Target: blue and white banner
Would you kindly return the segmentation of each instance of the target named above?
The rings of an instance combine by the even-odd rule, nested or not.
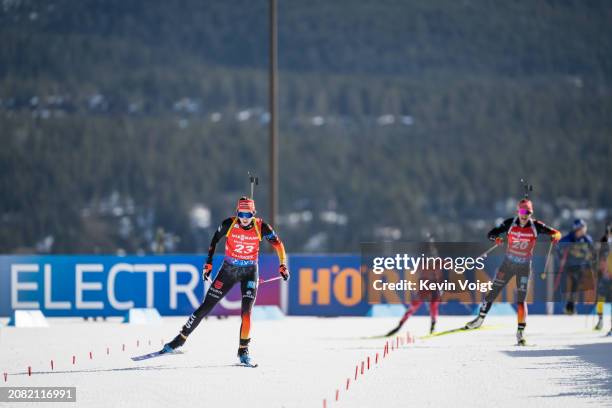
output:
[[[0,256],[0,316],[7,316],[17,309],[41,309],[46,316],[122,316],[131,308],[155,307],[162,315],[187,315],[200,305],[205,290],[201,275],[201,267],[204,261],[204,256],[189,255],[185,256],[169,255],[165,256],[128,256],[124,257],[110,256]],[[258,304],[280,304],[279,282],[263,285],[258,296]],[[239,313],[239,289],[237,285],[215,310],[224,314]],[[263,254],[260,260],[260,278],[266,279],[278,275],[276,256]],[[214,258],[214,274],[220,268],[224,256],[220,255]]]

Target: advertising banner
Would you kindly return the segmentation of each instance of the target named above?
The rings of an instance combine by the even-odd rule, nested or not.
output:
[[[46,316],[122,316],[131,308],[154,307],[163,315],[188,315],[199,306],[205,292],[201,274],[204,257],[193,255],[167,255],[156,256],[0,256],[0,316],[8,316],[16,309],[41,309]],[[214,309],[213,314],[240,314],[240,289],[237,284]],[[257,305],[280,305],[280,285],[278,280],[260,286],[257,299]],[[262,280],[278,276],[278,262],[275,255],[261,255],[259,275]],[[213,261],[213,279],[221,265],[223,256],[218,254]]]

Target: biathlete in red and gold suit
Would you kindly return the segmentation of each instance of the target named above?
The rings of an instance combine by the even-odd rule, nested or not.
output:
[[[494,301],[509,281],[516,276],[517,296],[517,312],[518,318],[517,341],[519,345],[525,345],[524,330],[526,326],[527,308],[526,299],[531,268],[531,262],[538,235],[543,234],[549,235],[554,243],[561,239],[561,233],[557,230],[548,226],[532,217],[533,209],[532,201],[523,198],[517,205],[517,216],[513,218],[508,218],[500,225],[489,232],[488,238],[499,245],[503,244],[502,234],[506,234],[507,240],[507,247],[505,257],[495,276],[491,291],[487,293],[481,306],[478,317],[466,324],[465,329],[473,329],[481,326]]]
[[[286,265],[286,254],[283,244],[270,225],[256,217],[255,202],[251,199],[242,196],[237,203],[236,216],[225,219],[214,234],[209,248],[207,260],[203,268],[203,279],[208,280],[212,271],[212,262],[217,243],[221,238],[226,237],[224,260],[202,303],[189,318],[176,337],[164,346],[165,352],[170,352],[182,346],[204,317],[209,314],[212,309],[230,290],[236,283],[240,283],[242,297],[241,312],[241,323],[238,355],[240,362],[247,365],[252,364],[248,348],[250,340],[250,317],[252,308],[256,298],[259,278],[258,273],[258,257],[261,240],[265,238],[274,248],[279,259],[279,272],[285,281],[289,279],[289,272]]]

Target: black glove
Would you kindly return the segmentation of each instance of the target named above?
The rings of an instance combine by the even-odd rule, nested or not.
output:
[[[288,280],[290,276],[289,271],[285,264],[281,264],[279,267],[279,272],[285,282],[286,281]]]

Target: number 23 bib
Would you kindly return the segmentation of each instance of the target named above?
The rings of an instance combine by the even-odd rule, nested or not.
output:
[[[261,238],[261,230],[262,220],[257,218],[254,219],[254,224],[253,228],[247,229],[243,229],[235,217],[226,235],[225,254],[228,257],[241,260],[255,261],[258,259],[258,255]]]

